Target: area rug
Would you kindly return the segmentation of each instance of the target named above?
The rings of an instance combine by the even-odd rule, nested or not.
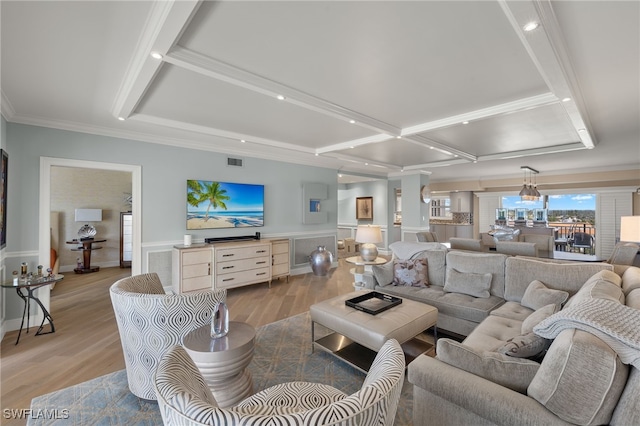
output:
[[[310,326],[311,322],[308,312],[261,327],[257,330],[255,354],[249,368],[252,373],[254,388],[256,392],[276,384],[291,381],[306,381],[328,384],[348,394],[356,392],[362,385],[364,374],[322,350],[317,349],[312,353]],[[72,425],[76,426],[93,425],[162,425],[162,420],[156,402],[141,400],[128,391],[125,369],[77,385],[34,398],[31,405],[32,413],[26,425]],[[413,387],[405,380],[395,422],[397,426],[412,425]],[[317,327],[316,338],[323,336],[321,327]]]

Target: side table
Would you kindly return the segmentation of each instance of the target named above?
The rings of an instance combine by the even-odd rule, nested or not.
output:
[[[41,324],[35,334],[36,336],[46,334],[54,333],[55,329],[52,317],[40,300],[34,293],[38,288],[53,284],[63,279],[64,275],[55,275],[53,278],[47,279],[42,278],[31,281],[19,283],[17,286],[10,283],[1,284],[3,288],[15,288],[18,295],[24,302],[23,314],[18,336],[17,335],[16,346],[19,342],[26,318],[26,333],[29,333],[30,300],[34,300],[43,311],[43,319]],[[46,332],[42,332],[46,320],[49,320],[50,331]]]
[[[378,257],[372,261],[368,261],[364,260],[361,256],[354,256],[344,259],[349,263],[356,264],[355,268],[350,268],[350,273],[354,275],[354,287],[356,290],[360,290],[364,288],[364,281],[363,276],[366,275],[371,274],[370,268],[366,268],[367,266],[374,265],[378,265],[383,264],[388,262],[388,260],[384,258]]]
[[[211,390],[219,406],[225,408],[233,406],[252,394],[253,386],[251,374],[247,368],[253,357],[256,331],[251,325],[241,322],[230,321],[228,334],[224,337],[215,339],[210,336],[211,325],[204,325],[188,333],[183,340],[183,346],[202,374],[205,381]]]
[[[92,243],[101,243],[107,241],[104,239],[97,240],[95,239],[83,239],[79,240],[73,240],[65,242],[68,244],[76,244],[78,247],[74,249],[71,249],[71,251],[83,251],[83,268],[75,268],[74,272],[79,274],[97,272],[99,269],[99,267],[91,267],[91,251],[100,249],[103,247],[94,247]]]

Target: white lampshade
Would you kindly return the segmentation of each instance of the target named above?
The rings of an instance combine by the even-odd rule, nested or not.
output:
[[[621,216],[620,237],[620,241],[627,242],[640,242],[640,216]]]
[[[355,238],[356,242],[361,243],[360,248],[360,255],[363,260],[368,261],[375,261],[378,255],[376,244],[382,242],[382,236],[380,226],[367,225],[357,226]]]
[[[363,243],[372,243],[374,244],[383,242],[380,226],[368,225],[362,225],[357,227],[355,238],[356,242]]]
[[[75,209],[75,222],[98,222],[102,221],[102,209]]]

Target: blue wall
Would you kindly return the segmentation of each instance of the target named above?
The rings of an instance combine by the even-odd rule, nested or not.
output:
[[[49,157],[137,165],[142,167],[142,236],[143,258],[146,250],[170,249],[172,244],[181,244],[184,233],[191,233],[196,241],[208,237],[247,235],[259,231],[265,236],[291,236],[316,233],[335,235],[337,227],[337,170],[244,157],[244,167],[227,167],[227,155],[118,138],[5,122],[2,118],[2,146],[9,154],[8,220],[7,246],[5,252],[6,269],[10,271],[25,259],[37,263],[39,206],[39,179],[40,157]],[[260,228],[190,231],[186,230],[186,179],[217,180],[231,182],[265,184],[265,226]],[[302,224],[302,183],[314,182],[328,184],[329,199],[323,200],[322,209],[328,213],[328,220],[326,224],[306,225]],[[22,302],[13,295],[8,295],[5,319],[18,318],[21,314]]]

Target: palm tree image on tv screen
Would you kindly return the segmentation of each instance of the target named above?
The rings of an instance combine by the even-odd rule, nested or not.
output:
[[[197,180],[187,180],[187,230],[208,229],[254,227],[264,227],[264,185]]]

